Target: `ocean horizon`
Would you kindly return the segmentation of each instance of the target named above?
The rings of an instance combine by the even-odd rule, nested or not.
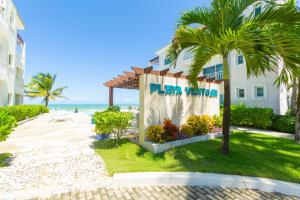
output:
[[[77,108],[79,112],[85,113],[91,115],[96,112],[100,112],[103,111],[109,107],[109,105],[107,104],[49,104],[49,109],[52,110],[61,111],[59,110],[66,111],[70,111],[74,112],[76,108]],[[120,106],[121,110],[127,110],[131,107],[136,107],[139,105],[137,104],[115,104],[116,106]]]

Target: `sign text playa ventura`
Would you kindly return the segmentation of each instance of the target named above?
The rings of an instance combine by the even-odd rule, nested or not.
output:
[[[156,92],[159,94],[164,95],[182,95],[182,90],[181,86],[176,86],[166,85],[165,84],[164,89],[161,84],[150,83],[150,93],[152,94]],[[190,96],[205,96],[209,97],[214,98],[218,96],[218,91],[215,89],[197,88],[185,87],[184,92],[185,90],[186,95]]]

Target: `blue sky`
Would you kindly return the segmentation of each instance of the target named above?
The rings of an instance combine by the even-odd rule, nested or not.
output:
[[[208,5],[209,0],[113,0],[90,0],[86,1],[72,0],[14,0],[20,14],[26,25],[26,30],[20,33],[27,44],[26,81],[37,72],[58,73],[57,86],[70,86],[64,93],[70,99],[56,102],[60,103],[108,103],[108,90],[101,84],[133,66],[145,67],[148,60],[155,56],[155,51],[169,42],[175,29],[176,21],[182,11],[196,7]],[[124,90],[115,91],[115,103],[138,103],[138,91]]]
[[[199,6],[207,5],[208,0],[204,1],[194,0],[128,0],[124,1],[118,0],[90,0],[86,1],[72,0],[14,0],[18,10],[26,25],[26,30],[20,33],[27,44],[26,77],[26,83],[31,76],[38,72],[58,73],[57,86],[69,86],[64,95],[70,98],[67,100],[59,101],[55,103],[108,103],[108,90],[101,84],[133,66],[145,67],[148,60],[155,56],[155,51],[169,42],[175,29],[176,21],[182,11]],[[138,103],[138,91],[124,90],[115,90],[115,103]]]

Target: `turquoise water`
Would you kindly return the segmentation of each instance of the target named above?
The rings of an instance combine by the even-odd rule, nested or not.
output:
[[[106,104],[53,104],[49,105],[50,110],[59,110],[70,111],[74,112],[76,108],[77,108],[79,112],[85,113],[91,115],[96,112],[102,111],[108,108],[108,105]],[[117,105],[121,107],[121,109],[126,109],[126,110],[130,107],[136,107],[139,105],[133,104],[120,104],[122,105]]]

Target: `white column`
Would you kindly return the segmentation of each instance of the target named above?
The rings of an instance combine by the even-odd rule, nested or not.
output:
[[[145,74],[144,74],[139,77],[139,143],[140,145],[144,143],[145,139],[145,114],[144,110],[145,106]]]

